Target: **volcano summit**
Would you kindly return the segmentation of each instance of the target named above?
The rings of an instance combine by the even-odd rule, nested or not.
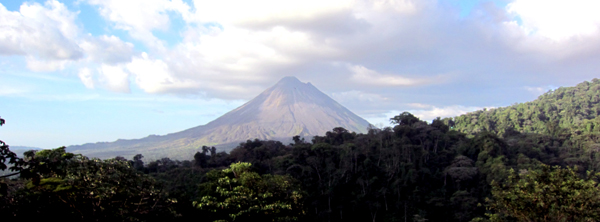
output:
[[[206,124],[188,129],[183,131],[162,136],[151,136],[140,139],[128,140],[118,140],[114,142],[108,142],[81,145],[68,147],[69,152],[80,153],[90,157],[110,158],[118,155],[129,158],[138,153],[150,158],[166,157],[180,159],[190,159],[200,146],[216,146],[222,149],[235,147],[238,143],[257,138],[263,140],[278,140],[289,141],[294,136],[308,137],[318,135],[322,135],[336,127],[342,127],[350,131],[361,133],[366,132],[369,125],[367,121],[356,115],[320,91],[310,83],[303,83],[294,77],[285,77],[277,83],[243,105]]]

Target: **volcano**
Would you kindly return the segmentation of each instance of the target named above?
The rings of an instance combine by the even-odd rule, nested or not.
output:
[[[157,158],[166,157],[178,159],[190,159],[200,146],[215,146],[222,150],[228,150],[245,141],[254,139],[290,141],[293,136],[310,137],[317,135],[322,135],[336,127],[342,127],[350,131],[364,134],[370,124],[362,118],[356,115],[319,90],[310,83],[304,83],[291,76],[282,79],[274,85],[243,105],[206,124],[188,129],[183,131],[162,136],[151,136],[140,139],[128,140],[119,140],[111,142],[92,143],[68,147],[67,151],[75,153],[81,153],[87,156],[103,158],[110,158],[118,155],[129,158],[136,154],[140,153],[149,158]]]

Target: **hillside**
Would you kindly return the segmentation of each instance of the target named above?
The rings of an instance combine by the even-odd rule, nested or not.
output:
[[[547,134],[557,136],[575,136],[592,133],[600,127],[600,84],[600,80],[594,79],[590,82],[584,82],[572,87],[562,87],[548,92],[540,96],[534,101],[512,105],[512,106],[472,112],[454,118],[452,125],[454,129],[467,134],[473,134],[484,131],[489,131],[501,136],[514,131],[522,133],[528,133]]]
[[[203,146],[214,146],[221,151],[227,151],[244,141],[256,139],[267,140],[278,140],[290,143],[293,136],[310,137],[320,135],[336,127],[342,127],[350,131],[361,133],[365,133],[369,125],[367,121],[356,115],[320,91],[310,83],[303,83],[294,77],[284,77],[280,81],[245,104],[229,112],[209,123],[178,132],[161,136],[150,136],[142,139],[122,140],[110,142],[91,143],[67,147],[69,152],[80,153],[93,157],[110,158],[118,155],[130,158],[137,154],[141,154],[150,159],[167,157],[178,159],[189,159]]]

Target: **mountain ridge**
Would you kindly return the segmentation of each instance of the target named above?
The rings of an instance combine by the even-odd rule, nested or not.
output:
[[[290,141],[293,136],[307,137],[321,135],[336,127],[343,127],[350,131],[364,134],[370,124],[366,121],[320,91],[310,83],[303,83],[295,77],[287,76],[252,99],[239,107],[206,124],[162,136],[152,135],[139,139],[125,140],[121,139],[111,142],[90,143],[68,147],[69,152],[80,152],[86,155],[104,158],[114,157],[114,154],[129,157],[138,153],[154,153],[147,156],[166,157],[181,159],[190,157],[202,146],[215,146],[223,150],[227,150],[244,141],[252,139]]]

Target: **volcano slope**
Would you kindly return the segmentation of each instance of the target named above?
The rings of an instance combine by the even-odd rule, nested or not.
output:
[[[310,83],[304,83],[293,77],[285,77],[273,86],[267,89],[253,99],[241,106],[206,124],[178,132],[160,136],[153,135],[140,139],[126,140],[120,139],[114,142],[89,143],[84,145],[68,146],[67,151],[75,153],[81,153],[87,156],[103,158],[110,158],[118,155],[128,158],[139,153],[150,159],[155,159],[165,157],[176,159],[191,159],[194,153],[204,146],[215,146],[222,151],[227,151],[242,142],[255,139],[268,140],[279,140],[285,142],[291,141],[292,137],[298,135],[306,138],[317,135],[322,135],[336,127],[342,127],[352,132],[365,133],[370,124],[320,91]]]

